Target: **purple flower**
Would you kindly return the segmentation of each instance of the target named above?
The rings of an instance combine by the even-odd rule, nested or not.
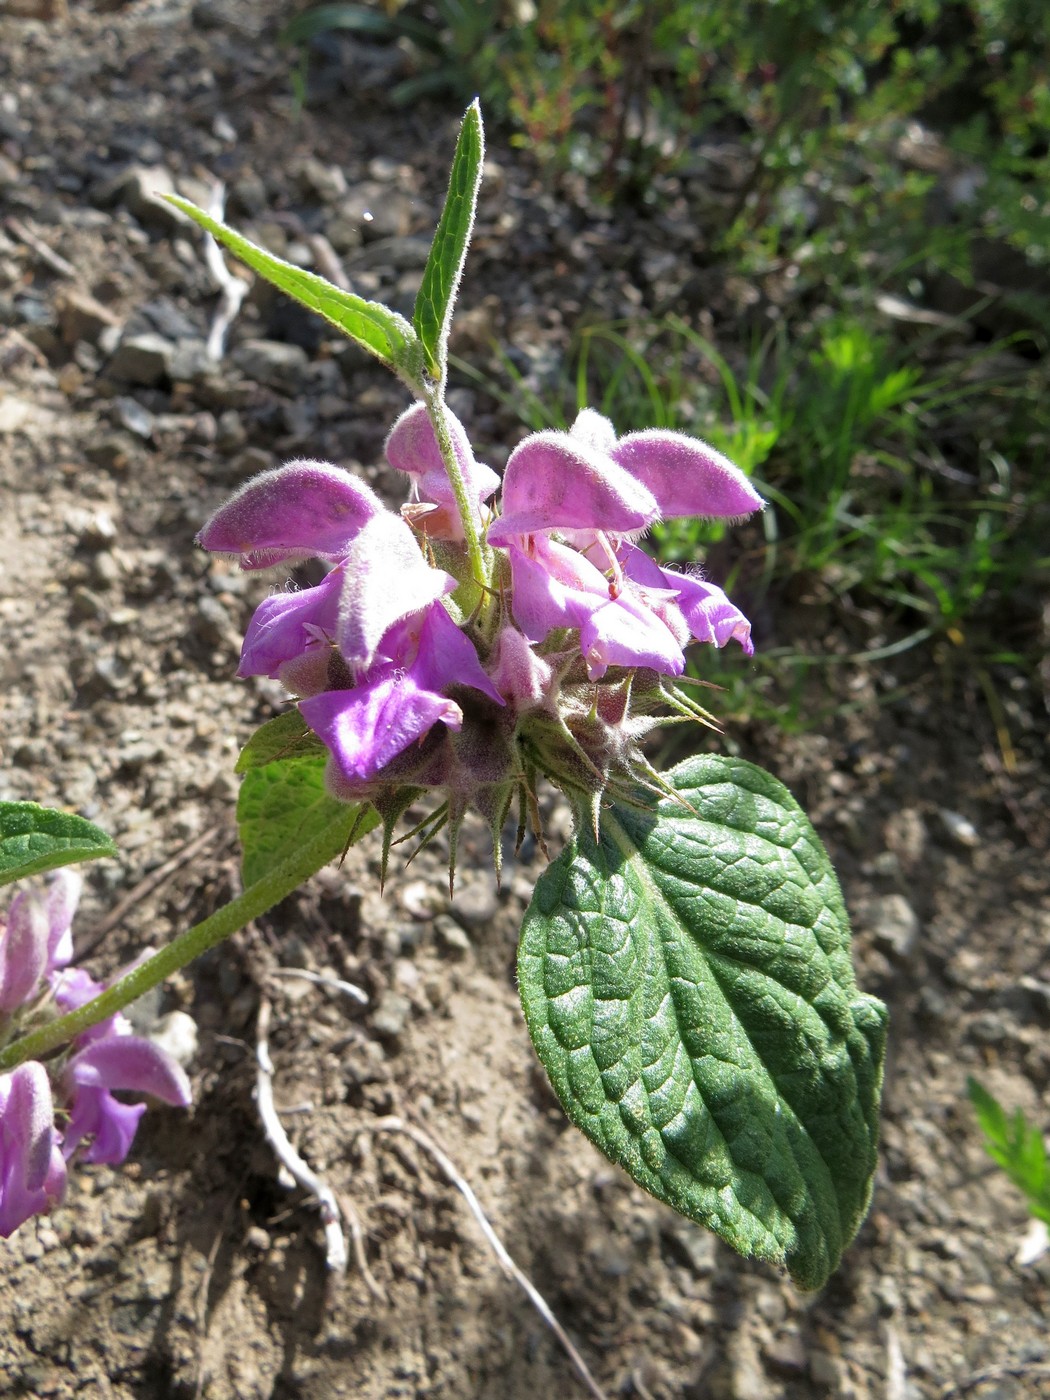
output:
[[[213,515],[196,537],[199,545],[209,551],[239,555],[244,569],[260,569],[279,562],[315,557],[337,562],[365,522],[385,508],[370,488],[345,471],[326,463],[298,460],[253,478]]]
[[[693,516],[737,517],[749,514],[763,503],[744,475],[716,451],[697,440],[666,430],[646,430],[617,440],[611,424],[599,414],[584,409],[569,433],[542,432],[525,439],[511,454],[504,478],[501,516],[488,530],[488,543],[507,548],[511,569],[513,615],[524,635],[537,644],[558,628],[577,628],[590,679],[599,679],[610,666],[644,666],[672,676],[684,670],[683,646],[691,639],[722,645],[733,637],[751,654],[750,625],[720,589],[696,577],[661,569],[631,542],[634,536],[662,517]]]
[[[192,1101],[190,1084],[183,1070],[168,1054],[150,1041],[132,1034],[129,1021],[119,1012],[75,1038],[74,1052],[61,1072],[61,1089],[69,1117],[61,1152],[67,1162],[85,1139],[92,1139],[81,1154],[86,1162],[116,1165],[126,1159],[146,1104],[125,1104],[115,1098],[112,1091],[139,1092],[174,1106],[187,1107]],[[69,969],[54,976],[53,987],[56,1002],[64,1012],[80,1007],[105,989],[82,969]]]
[[[113,1090],[143,1093],[176,1107],[188,1107],[192,1100],[189,1082],[183,1070],[167,1053],[148,1040],[129,1034],[116,1034],[92,1040],[69,1060],[61,1076],[70,1114],[62,1148],[66,1161],[87,1136],[93,1139],[82,1154],[86,1163],[118,1164],[126,1159],[146,1104],[124,1104],[113,1097]]]
[[[464,531],[452,487],[427,410],[423,404],[415,403],[398,418],[387,439],[385,452],[390,465],[412,478],[412,500],[401,512],[414,526],[433,538],[463,541]],[[446,409],[452,445],[477,525],[481,525],[481,503],[489,499],[499,487],[499,477],[488,467],[477,462],[465,431],[458,419]]]
[[[319,555],[335,565],[317,587],[267,598],[255,612],[244,639],[239,674],[277,677],[302,699],[299,707],[307,723],[331,750],[330,785],[343,796],[361,791],[390,761],[441,722],[454,729],[462,726],[462,708],[449,693],[455,686],[477,689],[501,706],[504,702],[483,669],[474,645],[440,600],[459,586],[452,575],[428,564],[406,520],[384,509],[372,493],[336,468],[314,463],[296,463],[247,483],[204,527],[197,539],[205,548],[239,552],[247,568],[276,560]],[[393,462],[415,475],[442,512],[450,507],[451,491],[425,411],[417,404],[398,420],[387,446]],[[461,426],[453,422],[453,438],[469,490],[478,503],[494,489],[495,475],[475,462]]]
[[[68,963],[73,955],[71,924],[82,886],[81,875],[67,868],[54,873],[44,894],[30,889],[15,894],[8,911],[6,925],[0,933],[0,1013],[9,1015],[33,997],[45,976]]]
[[[8,1237],[30,1216],[48,1211],[61,1197],[65,1188],[66,1168],[60,1148],[61,1138],[54,1127],[54,1109],[47,1071],[39,1062],[29,1061],[0,1076],[0,1237]]]
[[[327,691],[299,702],[302,716],[331,752],[329,785],[342,796],[358,796],[391,760],[424,736],[439,721],[455,731],[463,726],[463,709],[447,694],[455,685],[477,689],[501,706],[505,703],[482,667],[474,646],[438,601],[387,631],[374,664],[361,674],[354,688]]]

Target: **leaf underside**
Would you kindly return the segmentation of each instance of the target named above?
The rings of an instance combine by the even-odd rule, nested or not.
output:
[[[58,867],[91,859],[116,856],[116,848],[110,838],[96,826],[81,817],[27,802],[0,802],[0,885],[5,884]]]
[[[857,991],[849,953],[849,925],[837,880],[818,836],[785,787],[763,770],[724,755],[693,758],[664,775],[683,800],[665,798],[647,810],[618,805],[603,811],[601,840],[583,830],[541,878],[526,916],[519,953],[520,995],[532,1040],[570,1119],[607,1155],[653,1195],[713,1230],[741,1253],[785,1265],[801,1287],[818,1288],[836,1266],[867,1211],[875,1169],[886,1013],[880,1002]]]

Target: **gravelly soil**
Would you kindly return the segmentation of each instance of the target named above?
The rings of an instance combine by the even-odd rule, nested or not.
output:
[[[192,1113],[149,1113],[128,1168],[79,1170],[63,1207],[0,1245],[0,1390],[54,1397],[568,1396],[585,1393],[549,1332],[493,1259],[459,1195],[413,1142],[382,1123],[393,1114],[425,1126],[465,1172],[504,1243],[547,1298],[609,1397],[977,1397],[1010,1400],[1050,1393],[1050,1256],[1018,1264],[1025,1210],[976,1144],[963,1086],[969,1072],[1043,1122],[1050,1069],[1050,908],[1040,822],[1046,810],[1045,709],[1021,684],[1010,699],[1019,771],[1006,786],[982,714],[959,703],[940,672],[902,666],[835,678],[851,702],[824,734],[789,738],[752,727],[729,740],[792,785],[833,851],[856,920],[858,977],[893,1010],[882,1163],[871,1217],[841,1269],[818,1297],[802,1296],[772,1270],[745,1262],[638,1191],[567,1125],[534,1062],[512,979],[516,931],[540,858],[515,864],[497,893],[480,836],[471,837],[451,918],[438,856],[427,853],[377,894],[377,851],[367,843],[139,1010],[146,1026],[174,1007],[191,1012],[200,1030]],[[0,12],[0,357],[0,526],[3,723],[0,796],[62,805],[95,819],[116,838],[122,858],[91,871],[79,935],[100,973],[203,916],[237,888],[232,760],[254,726],[281,707],[278,687],[233,680],[240,635],[254,604],[272,586],[194,552],[191,537],[209,511],[246,475],[302,452],[356,466],[392,499],[397,485],[378,463],[381,439],[404,398],[380,373],[257,286],[235,323],[219,369],[201,353],[217,297],[196,236],[144,199],[166,176],[199,203],[224,179],[230,217],[257,239],[326,270],[335,255],[359,290],[410,305],[454,141],[454,111],[391,112],[381,99],[399,55],[366,48],[318,72],[330,101],[296,112],[270,16],[247,4],[151,5],[34,20]],[[688,192],[669,186],[660,213],[608,213],[554,195],[495,138],[456,346],[495,373],[494,336],[540,389],[580,314],[623,316],[713,275],[693,261]],[[277,1099],[298,1149],[358,1210],[375,1293],[353,1263],[344,1283],[327,1282],[316,1210],[281,1182],[252,1100],[259,997],[272,1002]],[[523,430],[493,396],[460,387],[454,404],[496,466]],[[826,609],[784,604],[764,625],[781,639],[834,627]],[[147,876],[180,851],[188,856],[96,942],[90,930]],[[336,972],[368,991],[368,1008],[274,968]],[[737,309],[725,288],[704,311],[708,332],[730,334]],[[906,702],[877,703],[904,680]]]

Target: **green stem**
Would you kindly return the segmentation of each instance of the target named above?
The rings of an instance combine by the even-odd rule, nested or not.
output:
[[[274,906],[346,848],[358,811],[357,805],[348,805],[345,814],[311,841],[293,852],[235,899],[176,938],[90,1002],[28,1034],[0,1051],[0,1071],[9,1070],[22,1062],[42,1056],[127,1006],[154,986]]]
[[[428,387],[424,395],[424,401],[453,490],[457,508],[463,525],[466,547],[472,574],[476,582],[487,588],[491,582],[484,548],[479,537],[475,515],[475,503],[471,502],[460,466],[454,450],[447,418],[442,386],[436,384]]]

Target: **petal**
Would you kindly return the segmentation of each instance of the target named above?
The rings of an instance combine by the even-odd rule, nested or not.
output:
[[[300,702],[299,709],[307,723],[328,748],[339,771],[350,780],[371,778],[414,741],[421,738],[440,720],[456,730],[462,726],[462,710],[445,696],[418,688],[410,675],[388,668],[377,680],[348,691],[331,691]]]
[[[661,570],[666,582],[676,590],[678,603],[695,640],[723,647],[731,640],[737,640],[747,656],[754,654],[750,622],[720,588],[693,575],[679,574],[669,570]]]
[[[46,900],[31,891],[25,891],[14,896],[8,912],[6,929],[0,941],[0,1012],[10,1013],[32,996],[46,970],[50,929]]]
[[[52,877],[48,889],[46,902],[49,922],[48,957],[47,972],[63,967],[69,963],[73,956],[73,948],[71,924],[76,911],[83,886],[83,879],[79,872],[69,867],[58,870]]]
[[[617,439],[615,428],[611,421],[603,415],[592,409],[584,408],[578,414],[570,430],[570,436],[593,449],[612,455]]]
[[[681,648],[670,630],[659,618],[625,592],[616,600],[595,611],[581,628],[581,647],[591,681],[600,679],[610,665],[629,667],[646,667],[663,674],[678,675],[684,670],[685,660]]]
[[[346,471],[322,462],[296,461],[253,478],[213,515],[197,536],[197,543],[209,551],[240,555],[244,569],[263,568],[280,561],[316,556],[338,562],[365,523],[385,508],[370,488]]]
[[[527,553],[512,544],[508,549],[512,580],[512,611],[519,630],[532,642],[542,642],[555,627],[580,627],[596,609],[605,605],[610,599],[608,580],[598,569],[580,554],[558,543],[535,536]]]
[[[335,639],[340,595],[343,583],[343,571],[337,567],[318,585],[303,590],[276,594],[264,600],[255,611],[246,631],[237,675],[241,677],[260,675],[276,678],[282,666],[310,649],[322,646],[324,637]]]
[[[83,1153],[83,1160],[87,1163],[117,1165],[125,1160],[131,1148],[139,1121],[146,1110],[146,1104],[123,1104],[106,1090],[95,1086],[87,1086],[79,1090],[73,1103],[62,1149],[67,1162],[85,1137],[94,1139]]]
[[[506,703],[483,668],[473,642],[451,618],[443,605],[437,603],[428,610],[420,627],[416,656],[411,668],[411,676],[422,689],[444,694],[454,685],[466,686],[480,691],[500,705]]]
[[[382,639],[393,625],[424,609],[457,586],[454,577],[427,564],[407,523],[388,511],[371,518],[358,534],[347,556],[337,626],[337,642],[349,665],[363,672],[372,665]]]
[[[743,517],[762,507],[764,502],[743,473],[721,454],[701,441],[679,433],[658,429],[651,429],[626,435],[615,446],[611,455],[634,479],[645,486],[657,500],[663,516]]]
[[[492,679],[497,688],[520,713],[555,701],[554,673],[551,664],[536,654],[526,637],[514,627],[505,626],[497,638],[492,666]]]
[[[36,1061],[27,1061],[0,1078],[0,1141],[5,1172],[12,1163],[17,1163],[18,1179],[26,1190],[31,1192],[41,1189],[50,1170],[52,1145],[54,1134],[54,1111],[49,1078],[43,1065]]]
[[[63,1012],[75,1011],[107,989],[105,984],[95,981],[84,969],[68,967],[51,975],[50,984],[56,1004]],[[119,1010],[76,1036],[75,1045],[81,1047],[92,1041],[130,1032],[130,1023]]]
[[[624,534],[645,528],[659,517],[660,509],[652,493],[615,463],[612,458],[563,432],[549,431],[530,435],[512,451],[504,476],[500,518],[489,527],[488,543],[506,546],[512,539],[541,531],[564,529],[592,529]]]
[[[64,1081],[78,1089],[91,1087],[144,1093],[174,1106],[187,1107],[192,1100],[191,1088],[185,1072],[169,1054],[151,1041],[138,1036],[116,1034],[92,1042],[72,1057],[64,1071]]]
[[[454,494],[430,418],[424,405],[417,403],[409,407],[394,424],[385,445],[385,453],[390,466],[414,478],[419,500],[454,506]],[[465,429],[457,418],[446,409],[453,450],[471,500],[477,508],[480,520],[480,502],[489,498],[499,488],[500,478],[488,467],[476,461]]]

